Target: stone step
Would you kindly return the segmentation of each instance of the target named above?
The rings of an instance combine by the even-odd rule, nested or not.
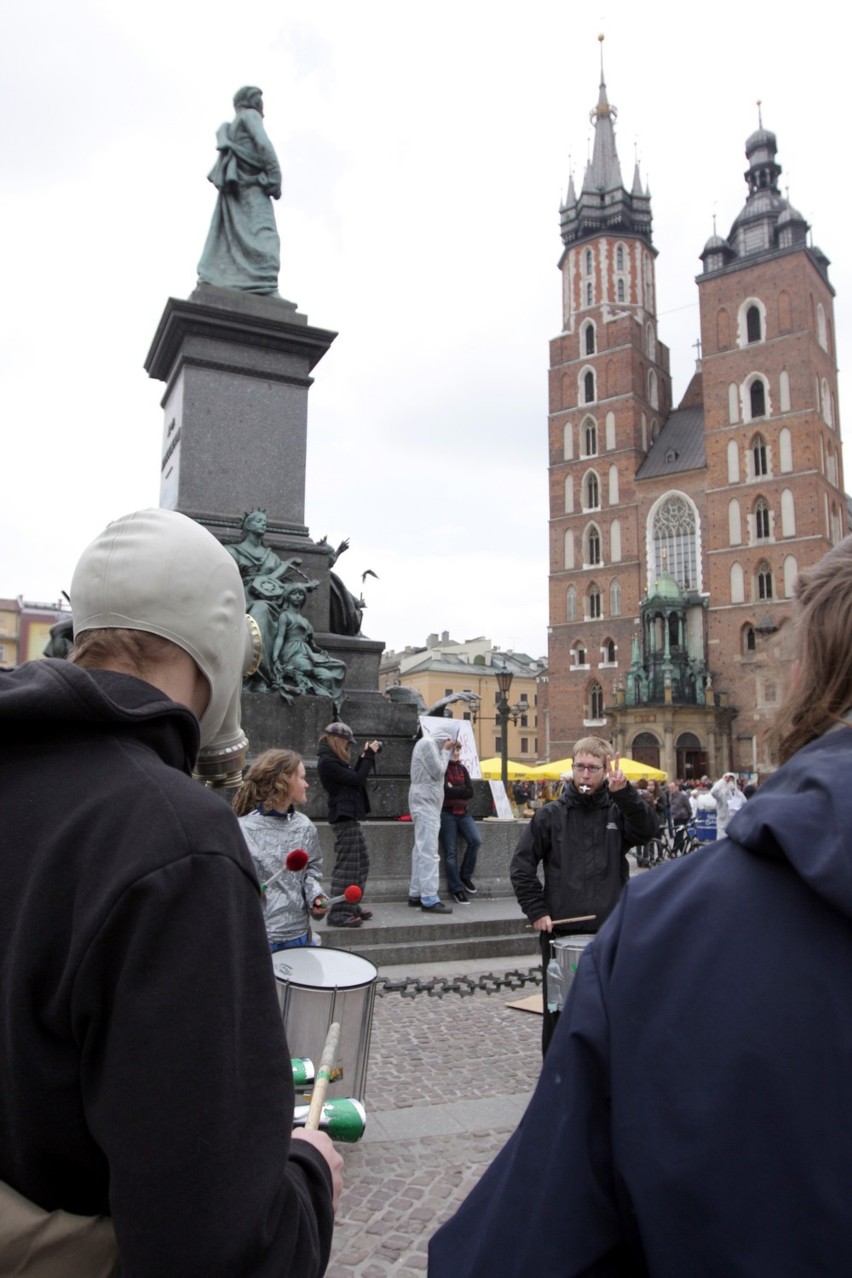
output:
[[[377,967],[416,965],[440,961],[444,963],[473,959],[481,959],[486,962],[497,957],[516,956],[523,958],[525,968],[534,965],[539,959],[538,947],[529,934],[521,935],[514,933],[447,937],[443,940],[426,940],[419,935],[407,941],[390,942],[380,937],[374,942],[365,945],[366,929],[360,929],[355,933],[348,933],[346,946],[339,946],[357,954],[373,963]]]

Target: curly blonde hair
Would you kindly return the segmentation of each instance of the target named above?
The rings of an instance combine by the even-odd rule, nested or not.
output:
[[[295,751],[288,749],[271,749],[261,754],[252,764],[246,773],[242,784],[234,796],[232,807],[237,816],[243,816],[253,811],[261,804],[285,805],[288,800],[291,782],[302,762],[302,757]]]

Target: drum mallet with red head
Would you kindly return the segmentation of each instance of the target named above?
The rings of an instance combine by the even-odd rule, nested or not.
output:
[[[288,853],[283,866],[268,880],[261,884],[261,891],[264,892],[287,872],[300,872],[305,869],[309,861],[308,853],[301,849],[295,849]]]

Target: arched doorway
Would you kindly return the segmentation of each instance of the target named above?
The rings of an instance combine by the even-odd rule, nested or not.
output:
[[[634,761],[646,764],[655,768],[660,768],[660,746],[653,734],[648,732],[641,732],[634,738],[631,748],[631,755]]]
[[[702,749],[699,739],[693,733],[682,733],[676,740],[676,773],[678,778],[688,782],[695,782],[708,772],[706,751]]]

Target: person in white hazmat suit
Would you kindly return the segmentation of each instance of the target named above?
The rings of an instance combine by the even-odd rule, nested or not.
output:
[[[409,895],[409,906],[436,914],[452,914],[452,908],[441,901],[438,894],[439,878],[439,851],[440,815],[444,797],[444,778],[458,731],[440,728],[417,742],[412,753],[410,776],[409,809],[414,825],[415,840],[412,855],[412,874]]]

